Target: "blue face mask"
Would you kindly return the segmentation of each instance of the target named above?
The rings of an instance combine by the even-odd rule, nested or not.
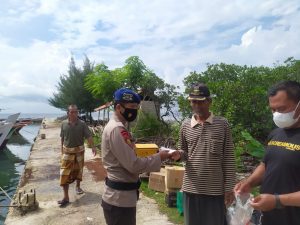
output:
[[[287,113],[283,113],[275,112],[273,114],[273,120],[276,125],[280,128],[288,128],[294,125],[298,120],[300,116],[299,114],[298,118],[295,118],[294,120],[294,118],[296,111],[298,108],[300,101],[299,101],[296,107],[293,111]]]

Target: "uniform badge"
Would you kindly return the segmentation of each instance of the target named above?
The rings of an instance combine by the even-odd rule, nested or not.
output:
[[[133,95],[129,93],[124,93],[122,97],[123,100],[128,101],[133,101]]]
[[[132,148],[134,148],[134,143],[132,142],[132,138],[130,134],[127,130],[123,129],[122,131],[121,129],[121,135],[124,139],[125,143],[127,144]]]

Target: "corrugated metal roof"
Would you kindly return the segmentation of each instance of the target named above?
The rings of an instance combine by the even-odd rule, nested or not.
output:
[[[101,106],[99,106],[99,107],[94,109],[95,112],[103,110],[109,108],[112,104],[112,102],[107,102],[107,103]]]

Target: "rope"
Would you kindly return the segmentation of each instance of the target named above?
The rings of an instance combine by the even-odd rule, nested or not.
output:
[[[0,185],[1,192],[2,191],[13,203],[13,201],[8,194],[7,194],[5,190],[4,191]]]

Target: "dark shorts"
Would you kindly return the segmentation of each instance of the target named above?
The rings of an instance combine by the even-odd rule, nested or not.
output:
[[[104,215],[107,225],[136,225],[136,207],[119,207],[111,205],[102,200],[102,202],[101,204],[103,209]]]
[[[212,196],[196,194],[185,192],[184,191],[183,195],[184,217],[185,225],[227,225],[225,212],[226,208],[224,202],[224,196]]]

